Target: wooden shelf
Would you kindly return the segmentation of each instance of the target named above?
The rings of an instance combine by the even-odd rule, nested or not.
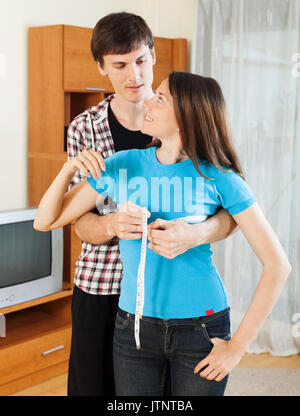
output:
[[[54,152],[53,154],[36,152],[32,152],[28,154],[29,159],[30,158],[33,158],[42,159],[60,161],[67,161],[68,157],[66,152],[55,154]]]
[[[73,292],[71,283],[63,282],[63,290],[59,292],[50,295],[26,302],[0,309],[0,313],[5,315],[14,312],[25,309],[30,308],[34,306],[41,305],[55,300],[60,299],[71,296]]]
[[[59,329],[69,328],[71,326],[71,322],[70,318],[53,314],[37,308],[30,308],[23,311],[21,315],[17,313],[13,313],[7,317],[7,338],[0,338],[0,346],[5,347],[20,343],[21,342],[25,342],[34,338],[53,333]]]

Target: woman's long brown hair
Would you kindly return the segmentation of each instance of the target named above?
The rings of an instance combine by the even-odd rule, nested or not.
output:
[[[224,171],[223,167],[232,169],[243,177],[242,169],[231,139],[228,124],[224,97],[221,89],[217,81],[211,78],[184,72],[172,72],[169,76],[169,87],[170,93],[173,99],[173,105],[182,143],[183,149],[192,161],[199,174],[207,179],[200,171],[199,165],[210,162],[216,166],[220,170]],[[153,142],[153,144],[159,145],[159,142]]]

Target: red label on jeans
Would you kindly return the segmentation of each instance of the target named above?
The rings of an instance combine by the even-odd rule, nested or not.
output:
[[[214,314],[214,310],[212,309],[208,310],[206,310],[206,314],[207,316],[210,315]]]

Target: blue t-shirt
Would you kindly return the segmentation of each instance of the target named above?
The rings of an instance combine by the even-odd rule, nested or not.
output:
[[[151,214],[148,224],[158,218],[169,220],[189,216],[213,215],[220,207],[224,207],[232,215],[241,212],[253,204],[256,200],[252,192],[246,183],[238,174],[227,168],[223,168],[226,172],[220,170],[210,163],[198,164],[202,174],[209,179],[205,179],[198,173],[190,159],[178,163],[166,165],[159,162],[156,156],[156,146],[141,150],[135,149],[116,153],[105,160],[106,170],[98,180],[88,178],[89,184],[101,194],[109,195],[118,205],[130,200],[137,205],[146,207]],[[168,259],[157,254],[147,247],[145,269],[145,294],[143,315],[165,319],[196,317],[218,312],[228,307],[228,297],[221,278],[211,258],[212,252],[209,244],[204,244],[189,250],[173,259]],[[141,248],[141,239],[139,240],[119,240],[120,254],[123,265],[123,273],[119,305],[121,309],[134,314],[136,307],[137,279]]]

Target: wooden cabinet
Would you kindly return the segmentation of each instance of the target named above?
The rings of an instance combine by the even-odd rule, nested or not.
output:
[[[39,299],[10,307],[0,309],[0,313],[5,314],[7,336],[0,339],[0,396],[9,395],[19,390],[67,371],[71,337],[71,324],[70,307],[71,291],[70,285],[64,283],[62,291]]]
[[[106,96],[114,91],[108,78],[100,75],[90,51],[90,41],[93,29],[63,25],[29,27],[28,39],[28,207],[37,206],[43,194],[55,177],[67,159],[66,144],[66,131],[73,118],[85,110],[103,100]],[[64,226],[64,265],[63,290],[59,293],[7,308],[0,309],[0,313],[5,314],[7,323],[7,338],[0,338],[0,395],[7,395],[44,380],[67,371],[70,345],[71,327],[71,315],[70,311],[75,263],[81,250],[81,243],[74,233],[74,225]],[[154,67],[154,77],[153,88],[155,89],[171,70],[186,70],[186,51],[187,43],[185,39],[175,39],[155,38],[156,63]]]
[[[63,30],[64,42],[64,57],[63,55],[64,68],[63,79],[65,91],[89,91],[93,89],[98,88],[105,90],[112,91],[112,86],[108,79],[100,76],[97,66],[92,57],[90,49],[91,29],[87,28],[82,28],[70,26],[64,26]]]

